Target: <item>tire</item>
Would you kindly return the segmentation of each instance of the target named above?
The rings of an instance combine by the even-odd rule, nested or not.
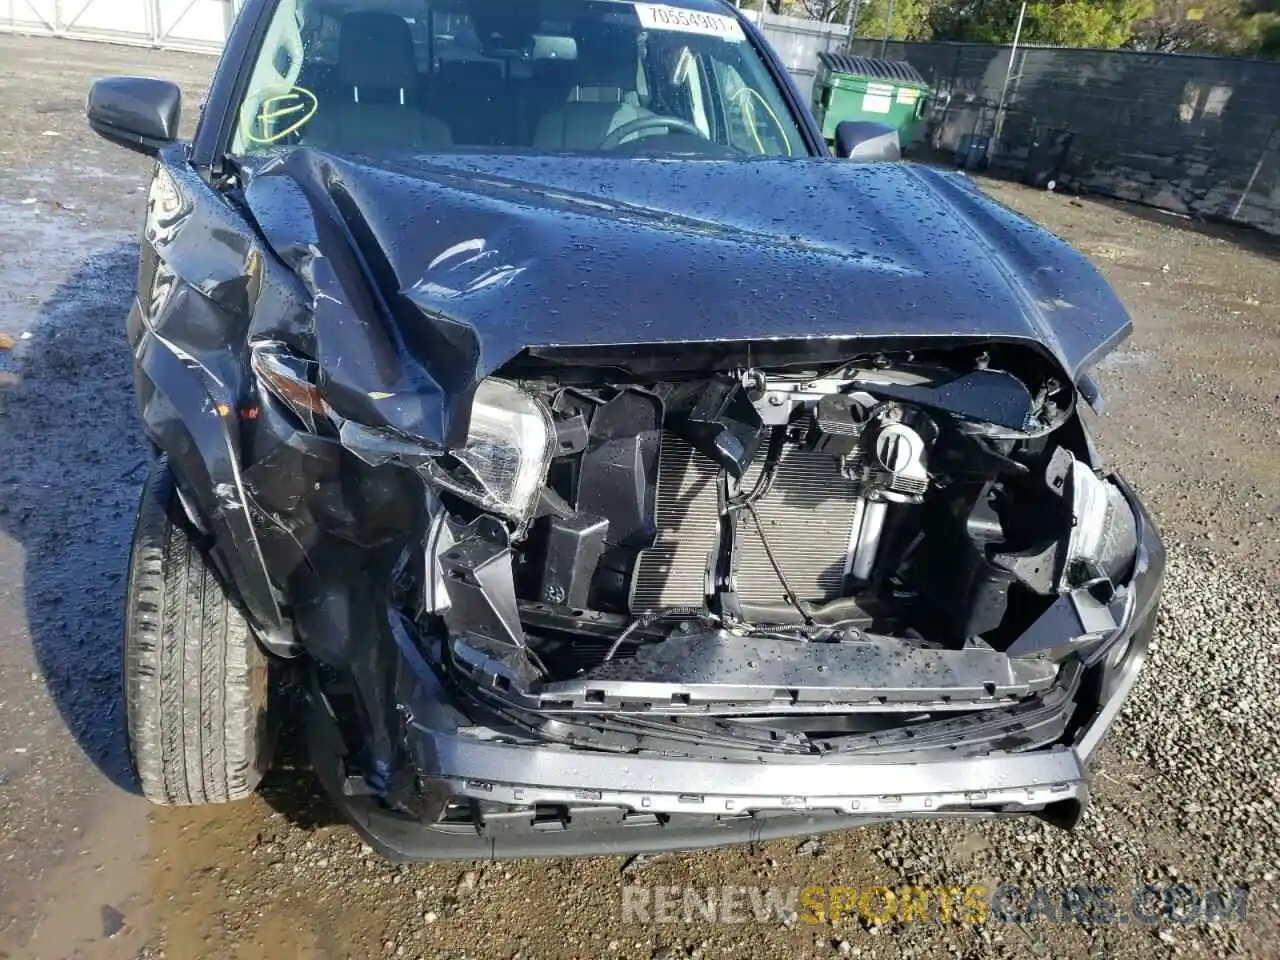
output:
[[[186,525],[169,470],[163,461],[153,465],[143,491],[134,532],[126,592],[123,687],[129,748],[144,797],[163,805],[194,805],[242,799],[252,793],[269,763],[271,746],[268,721],[269,663],[246,621]]]

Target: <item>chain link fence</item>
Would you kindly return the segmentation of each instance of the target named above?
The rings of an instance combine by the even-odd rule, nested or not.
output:
[[[1010,47],[984,44],[890,42],[887,58],[908,60],[932,83],[933,109],[924,133],[928,146],[951,155],[964,146],[966,135],[991,137],[991,164],[1018,171],[1042,143],[1070,141],[1059,180],[1081,189],[1190,215],[1237,220],[1280,234],[1280,62],[1205,56],[1035,47],[1018,49],[1010,66]],[[880,41],[855,40],[851,52],[878,56]],[[1010,77],[1004,111],[997,109],[1007,71]]]

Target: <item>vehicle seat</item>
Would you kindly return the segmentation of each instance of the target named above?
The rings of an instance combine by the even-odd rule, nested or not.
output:
[[[534,135],[534,148],[549,150],[596,150],[609,133],[622,125],[652,113],[640,106],[637,91],[637,53],[634,34],[627,34],[620,40],[591,39],[580,42],[576,64],[576,82],[570,91],[568,102],[547,112],[540,120]]]
[[[514,121],[512,93],[504,79],[501,63],[489,60],[456,60],[441,63],[434,88],[436,111],[447,119],[456,143],[470,146],[490,144],[509,134],[510,126]]]
[[[536,60],[532,66],[531,116],[525,118],[525,144],[532,144],[540,121],[550,113],[558,110],[565,105],[576,83],[577,73],[576,60],[548,58]]]
[[[421,111],[418,99],[419,80],[410,28],[403,18],[390,12],[357,11],[346,14],[340,23],[338,69],[339,98],[320,102],[315,118],[307,126],[307,143],[349,149],[387,147],[428,150],[448,146],[453,142],[448,126]]]

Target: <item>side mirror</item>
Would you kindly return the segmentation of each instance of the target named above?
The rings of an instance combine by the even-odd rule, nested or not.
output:
[[[96,80],[90,88],[86,108],[87,119],[92,129],[109,141],[140,153],[151,155],[176,141],[181,111],[181,94],[178,86],[168,81],[141,77],[110,77]]]
[[[835,152],[838,157],[862,161],[877,161],[888,162],[901,160],[901,147],[897,128],[873,121],[841,121],[835,129]]]

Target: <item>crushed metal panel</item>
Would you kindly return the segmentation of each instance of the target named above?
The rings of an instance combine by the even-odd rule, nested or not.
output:
[[[678,203],[673,165],[607,157],[561,157],[553,165],[536,156],[436,155],[429,162],[343,157],[302,145],[283,158],[250,166],[245,199],[270,245],[313,283],[314,311],[306,330],[251,330],[252,338],[294,343],[320,364],[324,399],[343,418],[453,447],[465,434],[472,395],[480,380],[522,356],[576,350],[579,364],[599,350],[627,344],[631,359],[651,360],[658,345],[733,342],[751,345],[756,354],[791,340],[801,349],[855,353],[861,340],[987,337],[996,342],[1023,344],[1054,359],[1071,380],[1132,331],[1128,313],[1092,265],[1063,242],[991,200],[955,174],[922,167],[759,160],[744,165],[682,164]],[[834,310],[831,289],[859,289],[856,310]],[[769,197],[783,175],[791,188],[784,199],[742,207],[741,196]],[[426,231],[405,209],[431,209],[438,227]],[[805,238],[778,232],[783,219],[810,225]],[[357,265],[357,247],[380,282],[371,287]],[[644,324],[617,324],[622,309],[644,314]],[[919,223],[934,218],[940,226],[922,243]],[[367,337],[351,337],[353,308]],[[1042,308],[1065,299],[1077,308],[1069,311]],[[884,237],[885,245],[872,253],[865,238]],[[319,254],[308,243],[312,235],[325,237]],[[798,268],[811,282],[796,286]],[[631,300],[619,290],[643,291]]]
[[[636,711],[659,714],[780,712],[792,709],[807,712],[881,712],[897,710],[958,711],[999,707],[1048,688],[1058,674],[1058,665],[1045,659],[1014,659],[990,649],[970,648],[959,650],[905,646],[897,639],[867,635],[863,640],[841,643],[807,643],[756,636],[739,636],[711,628],[675,635],[645,648],[634,658],[606,662],[571,680],[526,684],[503,662],[482,651],[470,636],[451,641],[454,663],[469,672],[471,680],[498,697],[524,709],[570,712]]]

